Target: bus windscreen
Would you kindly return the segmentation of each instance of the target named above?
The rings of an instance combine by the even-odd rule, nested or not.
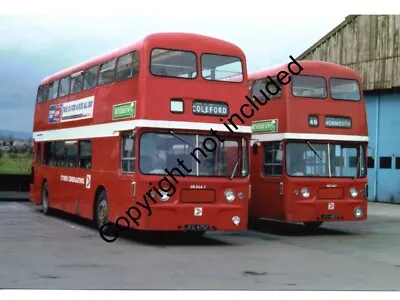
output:
[[[247,176],[248,168],[248,161],[247,157],[243,157],[247,152],[239,156],[244,145],[241,145],[240,139],[234,139],[224,138],[223,142],[215,140],[212,136],[192,134],[173,134],[150,132],[146,132],[141,135],[140,140],[140,149],[139,166],[141,173],[162,175],[166,174],[166,169],[170,171],[179,165],[179,161],[183,161],[187,169],[187,176],[205,176],[228,177],[232,175],[235,177],[242,177]],[[240,157],[242,167],[234,167]],[[210,143],[211,139],[215,142]]]
[[[289,176],[312,177],[354,177],[357,173],[357,177],[365,177],[366,175],[365,157],[363,149],[360,145],[321,143],[310,142],[308,143],[299,143],[289,142],[286,147],[286,171]]]

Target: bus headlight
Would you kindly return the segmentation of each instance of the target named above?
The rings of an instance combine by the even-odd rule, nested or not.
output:
[[[351,188],[350,189],[350,195],[352,198],[356,198],[358,195],[358,194],[357,190],[353,187]]]
[[[354,209],[354,216],[357,218],[361,218],[363,216],[363,212],[361,208],[359,207],[358,207]]]
[[[238,197],[239,199],[243,199],[244,198],[244,194],[240,192],[239,194],[238,192]]]
[[[310,194],[309,190],[307,189],[309,188],[303,188],[302,187],[301,192],[302,197],[306,199],[309,198]]]
[[[169,198],[168,193],[161,190],[159,190],[159,193],[163,196],[160,196],[157,192],[158,199],[161,201],[168,201],[170,197]],[[149,193],[152,198],[152,199],[156,200],[156,195],[154,191],[152,189]]]
[[[161,195],[162,193],[162,196],[158,195],[159,196],[159,200],[162,201],[168,201],[169,199],[168,193],[164,191],[160,190],[161,191],[159,191]]]
[[[240,218],[238,216],[234,216],[233,218],[232,216],[232,221],[235,226],[238,226],[240,222]]]
[[[229,189],[227,190],[226,190],[224,194],[225,196],[226,201],[229,202],[233,202],[235,198],[235,195],[233,191]]]

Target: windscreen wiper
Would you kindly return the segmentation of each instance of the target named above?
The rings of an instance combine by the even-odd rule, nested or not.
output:
[[[230,177],[230,180],[232,180],[234,175],[235,174],[241,159],[240,153],[239,155],[238,153],[238,158],[234,166],[232,173]]]
[[[196,147],[191,144],[182,138],[177,135],[171,130],[169,130],[169,133],[186,144],[190,146],[195,149]]]
[[[315,149],[311,144],[309,141],[306,142],[307,144],[317,157],[321,160],[322,160],[318,153]]]

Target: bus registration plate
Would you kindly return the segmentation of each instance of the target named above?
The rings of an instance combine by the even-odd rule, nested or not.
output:
[[[185,226],[185,231],[205,231],[209,230],[209,225],[205,224],[188,224],[186,225]]]
[[[322,214],[321,217],[321,219],[328,220],[336,220],[341,219],[343,218],[339,215],[333,214]]]

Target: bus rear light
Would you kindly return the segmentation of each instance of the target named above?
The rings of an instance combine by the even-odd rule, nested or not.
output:
[[[358,196],[358,192],[357,192],[356,188],[352,187],[349,192],[350,192],[350,196],[353,198],[356,198]]]
[[[132,182],[132,196],[135,197],[136,195],[136,182]]]
[[[280,182],[280,195],[283,195],[283,182]]]
[[[249,185],[249,199],[251,199],[251,185]]]
[[[171,99],[170,102],[170,111],[174,113],[183,113],[184,111],[184,104],[182,99]]]

